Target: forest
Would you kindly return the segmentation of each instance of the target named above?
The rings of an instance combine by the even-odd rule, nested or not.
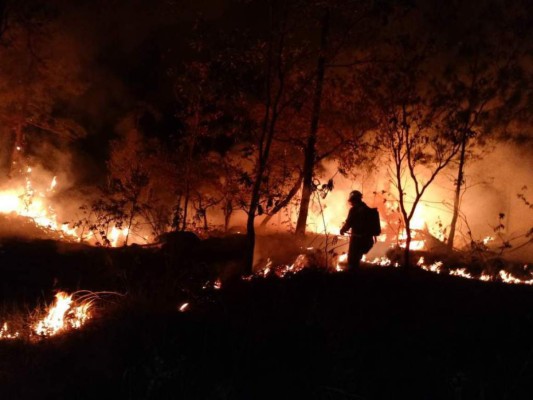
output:
[[[0,274],[0,384],[6,388],[2,398],[300,398],[525,399],[531,396],[532,358],[533,208],[533,11],[528,0],[483,0],[474,2],[426,0],[128,0],[0,0]],[[353,191],[360,192],[365,203],[379,212],[381,230],[356,271],[347,264],[350,236],[341,234]]]

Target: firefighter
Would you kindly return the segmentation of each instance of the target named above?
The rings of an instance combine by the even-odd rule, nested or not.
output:
[[[351,233],[348,256],[348,270],[355,270],[359,269],[362,256],[368,252],[372,247],[374,243],[372,235],[367,233],[368,229],[367,225],[368,221],[366,217],[370,209],[362,200],[363,194],[358,191],[351,191],[348,201],[351,205],[346,221],[340,230],[340,234],[343,235],[351,229]]]

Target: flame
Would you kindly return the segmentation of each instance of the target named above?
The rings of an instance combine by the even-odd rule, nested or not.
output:
[[[55,303],[49,308],[46,316],[35,324],[33,328],[34,333],[40,336],[53,336],[63,331],[70,329],[78,329],[82,326],[92,317],[91,302],[89,301],[78,304],[73,300],[72,295],[64,292],[58,292],[55,297]]]
[[[482,282],[483,281],[487,282],[492,280],[492,278],[489,274],[483,273],[482,273],[479,278]]]
[[[53,194],[59,183],[55,175],[42,191],[36,189],[31,176],[33,171],[31,167],[27,167],[24,183],[17,187],[0,190],[0,213],[9,215],[12,214],[32,220],[38,227],[58,233],[62,239],[80,241],[86,241],[94,244],[96,240],[94,233],[91,231],[82,234],[80,229],[70,228],[68,223],[59,224],[56,212],[50,203],[49,195]],[[123,245],[130,232],[128,228],[120,228],[113,226],[107,236],[109,243],[112,247]],[[141,238],[147,242],[149,238]]]
[[[335,269],[338,273],[339,272],[343,271],[346,267],[347,259],[348,259],[348,255],[346,252],[338,257],[337,263],[335,267]]]
[[[4,322],[4,323],[1,330],[0,328],[0,340],[5,339],[17,339],[20,335],[18,331],[11,333],[8,327],[8,323],[6,322]]]
[[[0,213],[7,214],[13,214],[33,220],[36,225],[42,228],[56,231],[62,235],[73,238],[77,237],[75,230],[68,228],[68,224],[59,224],[57,220],[57,216],[52,206],[47,204],[47,195],[53,192],[58,184],[57,178],[55,175],[45,190],[36,190],[31,179],[32,168],[28,166],[26,170],[25,183],[17,187],[0,191]]]
[[[467,272],[466,268],[461,268],[453,270],[452,270],[448,273],[453,276],[459,276],[468,279],[473,279],[472,275],[468,272]]]
[[[242,279],[247,280],[251,280],[254,276],[266,278],[268,276],[272,273],[281,278],[285,277],[289,273],[296,273],[302,270],[307,267],[308,263],[308,256],[305,254],[299,254],[293,263],[289,265],[279,265],[274,267],[272,261],[269,257],[265,266],[253,275],[249,276],[243,276]]]
[[[412,250],[417,251],[425,249],[426,244],[425,240],[419,239],[417,238],[419,234],[418,233],[417,231],[411,230],[411,240],[409,248]],[[402,249],[406,247],[407,233],[405,228],[399,236],[399,245]]]
[[[533,275],[531,279],[527,280],[522,280],[503,270],[499,271],[499,275],[502,281],[506,283],[517,284],[522,284],[533,285]]]
[[[121,238],[122,238],[124,242],[129,232],[130,231],[126,228],[122,229],[118,229],[118,228],[114,226],[111,230],[111,231],[107,236],[110,242],[112,247],[117,247]]]
[[[54,190],[57,185],[57,178],[58,177],[54,176],[50,184],[50,186],[48,190],[49,191],[50,191]]]
[[[494,239],[494,238],[490,236],[488,236],[483,239],[483,244],[486,245],[490,242],[495,240]]]
[[[451,276],[456,276],[461,278],[478,280],[484,282],[491,282],[495,280],[489,273],[483,272],[478,276],[474,275],[465,268],[445,269],[443,261],[436,261],[430,264],[426,263],[425,258],[421,256],[416,265],[423,270],[438,274],[447,273]],[[243,276],[242,279],[248,281],[254,278],[266,277],[272,272],[282,279],[288,272],[296,273],[306,267],[305,256],[306,255],[302,254],[298,256],[293,264],[273,267],[270,259],[265,267],[253,275]],[[397,268],[401,266],[398,262],[394,262],[385,256],[381,257],[377,257],[372,260],[368,260],[364,254],[361,260],[366,264],[381,267],[390,267]],[[508,272],[502,270],[498,273],[502,282],[510,284],[520,284],[533,285],[533,273],[530,273],[532,279],[520,279]],[[346,263],[348,255],[345,253],[338,256],[332,271],[339,272],[346,270]],[[526,264],[523,269],[527,271],[530,267]]]

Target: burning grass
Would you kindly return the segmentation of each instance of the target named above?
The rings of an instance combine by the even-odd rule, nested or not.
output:
[[[95,317],[96,309],[96,302],[102,300],[102,296],[115,295],[119,295],[118,293],[110,292],[104,292],[96,293],[88,291],[78,291],[70,294],[64,291],[60,291],[55,294],[54,300],[51,305],[35,308],[33,311],[25,313],[21,311],[11,314],[6,317],[0,330],[0,339],[5,340],[18,339],[34,341],[59,335],[74,330],[80,329],[90,320]]]
[[[454,276],[467,279],[479,280],[483,282],[501,282],[510,284],[533,285],[533,267],[525,263],[521,268],[515,263],[508,263],[495,267],[489,264],[481,263],[470,265],[465,265],[466,261],[457,259],[451,260],[438,260],[438,255],[423,251],[412,252],[418,259],[416,267],[431,273]],[[335,254],[326,262],[327,258],[324,254],[324,250],[308,248],[306,253],[298,255],[292,264],[274,266],[272,261],[268,260],[265,266],[257,270],[254,275],[243,277],[247,281],[254,277],[263,278],[273,275],[282,278],[289,274],[295,274],[306,268],[322,268],[332,272],[344,272],[347,268],[347,253]],[[403,250],[392,248],[386,256],[370,258],[363,256],[362,265],[368,267],[384,267],[397,268],[401,266],[400,261],[402,255],[398,252]]]

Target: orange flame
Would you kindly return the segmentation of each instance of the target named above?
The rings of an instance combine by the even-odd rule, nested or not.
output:
[[[29,166],[26,170],[25,183],[21,184],[17,187],[0,190],[0,214],[14,214],[21,217],[25,217],[31,220],[39,227],[59,233],[61,238],[79,241],[86,241],[90,243],[94,243],[95,239],[92,231],[86,232],[82,234],[80,229],[69,228],[68,224],[62,224],[58,223],[57,215],[53,207],[49,203],[50,200],[48,196],[54,192],[58,185],[58,180],[55,175],[47,186],[41,190],[36,190],[31,178],[32,168]],[[127,228],[118,229],[115,225],[111,229],[107,237],[111,246],[115,247],[123,245],[130,232]]]
[[[58,292],[56,295],[56,302],[49,308],[46,316],[35,324],[33,328],[34,333],[40,336],[53,336],[63,331],[70,329],[78,329],[82,326],[92,317],[91,302],[83,302],[77,305],[70,295],[64,292]]]
[[[6,322],[4,322],[4,323],[1,330],[0,328],[0,340],[5,339],[17,339],[20,335],[18,331],[13,333],[11,333],[8,327],[8,323]]]

